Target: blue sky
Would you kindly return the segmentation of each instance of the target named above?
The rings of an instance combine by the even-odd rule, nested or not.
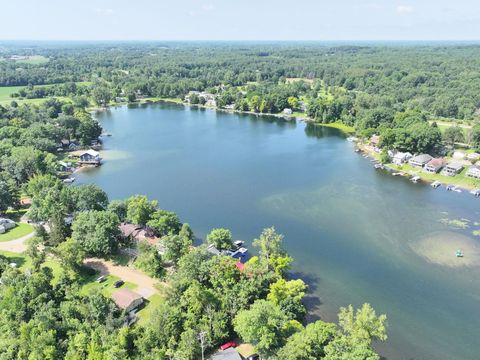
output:
[[[33,40],[328,40],[480,40],[480,0],[298,0],[95,0],[28,0],[14,1],[2,0],[2,14],[0,22],[0,40],[28,39]]]

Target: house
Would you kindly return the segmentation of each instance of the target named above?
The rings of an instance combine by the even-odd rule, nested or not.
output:
[[[397,153],[393,155],[392,160],[393,163],[400,166],[404,164],[403,163],[407,162],[412,156],[413,155],[408,152],[404,153],[405,152],[397,152]]]
[[[66,148],[68,148],[70,144],[70,140],[66,139],[62,139],[60,142],[61,147]]]
[[[112,298],[116,304],[119,308],[126,311],[126,312],[130,312],[135,310],[139,308],[144,302],[143,297],[137,293],[129,289],[125,288],[122,288],[112,293]]]
[[[123,238],[136,241],[145,241],[151,245],[156,245],[160,239],[154,235],[150,229],[146,229],[139,225],[136,225],[129,223],[124,222],[119,225],[119,229]]]
[[[372,145],[376,147],[377,147],[380,141],[380,136],[376,135],[372,135],[370,139],[370,141],[371,145]]]
[[[288,108],[286,108],[283,110],[283,114],[287,115],[291,115],[292,113],[292,109]]]
[[[468,154],[467,155],[467,160],[474,162],[478,160],[479,158],[480,160],[480,154],[476,153],[470,153]]]
[[[466,175],[467,176],[475,178],[480,179],[480,165],[473,165],[467,170]]]
[[[68,163],[62,161],[59,161],[58,164],[59,171],[67,171],[71,170],[71,165],[72,164]]]
[[[449,162],[444,168],[442,172],[443,175],[450,176],[454,176],[461,172],[463,168],[463,164],[462,164],[458,162]]]
[[[440,158],[435,158],[431,160],[425,165],[424,170],[431,173],[437,173],[445,166],[445,162],[444,159]]]
[[[8,230],[14,228],[16,225],[17,224],[13,221],[9,219],[5,218],[0,218],[0,233],[4,233]]]
[[[80,154],[80,161],[78,161],[82,164],[88,164],[99,165],[101,161],[101,159],[98,152],[94,150],[90,149]]]
[[[211,360],[243,360],[243,359],[239,353],[233,348],[232,348],[227,349],[216,353],[209,359]]]
[[[429,162],[433,159],[433,157],[427,154],[421,154],[414,157],[413,157],[408,161],[410,165],[414,166],[415,167],[423,167]]]
[[[78,144],[74,142],[70,142],[69,146],[68,144],[68,149],[74,151],[79,149],[80,148],[80,144],[79,146]]]

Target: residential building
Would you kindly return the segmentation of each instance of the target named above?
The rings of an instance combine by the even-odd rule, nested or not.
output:
[[[99,165],[101,161],[100,157],[99,152],[98,152],[94,150],[90,149],[80,154],[80,161],[78,161],[82,164],[88,164]]]
[[[434,158],[428,154],[421,154],[411,158],[408,162],[409,162],[409,164],[415,167],[420,167],[422,168],[429,162]]]
[[[137,309],[143,304],[144,300],[142,296],[135,292],[126,288],[122,288],[112,293],[112,298],[116,304],[119,308],[128,312],[133,311]]]
[[[406,153],[402,152],[396,152],[392,157],[392,162],[395,164],[400,166],[407,162],[412,156],[413,155],[407,152]]]
[[[456,175],[462,171],[464,166],[461,163],[457,162],[449,162],[444,168],[442,172],[443,175],[450,176],[454,176]]]
[[[441,158],[435,158],[431,160],[425,165],[424,170],[431,173],[438,173],[445,165],[445,160]]]
[[[466,175],[467,176],[475,178],[480,179],[480,165],[473,165],[467,170]]]
[[[211,360],[243,360],[243,359],[239,353],[233,348],[232,348],[227,349],[216,353],[209,359]]]

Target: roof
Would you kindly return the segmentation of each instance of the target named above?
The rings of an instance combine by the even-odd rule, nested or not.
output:
[[[211,357],[211,360],[242,360],[242,358],[238,352],[233,348],[229,348],[229,349],[222,351],[220,351],[215,354]]]
[[[468,172],[472,172],[471,171],[475,172],[480,171],[480,165],[473,165],[469,167]]]
[[[207,248],[207,251],[212,254],[215,255],[221,255],[221,251],[216,248],[214,244],[210,244]]]
[[[380,136],[376,135],[373,135],[372,137],[371,135],[370,142],[374,144],[378,144],[380,140]]]
[[[112,298],[116,304],[119,308],[124,309],[128,308],[132,303],[133,302],[139,299],[143,299],[143,297],[135,292],[129,289],[125,288],[122,288],[112,293]]]
[[[86,154],[88,154],[94,157],[95,157],[99,156],[99,152],[96,151],[92,149],[90,149],[86,151],[79,155],[82,156]]]
[[[411,159],[410,160],[410,161],[415,162],[422,163],[426,163],[433,159],[433,157],[428,154],[421,154],[416,156]]]
[[[124,237],[134,236],[134,233],[137,232],[143,228],[140,226],[129,223],[123,223],[119,225],[119,228],[121,232]]]
[[[444,159],[440,158],[435,158],[431,160],[430,160],[427,165],[428,166],[438,167],[443,166],[445,162]]]
[[[453,169],[458,170],[463,168],[463,164],[458,162],[451,162],[446,165],[448,168],[452,168]]]
[[[244,271],[245,267],[245,264],[240,261],[237,261],[235,264],[235,265],[239,271],[242,271],[240,272]]]

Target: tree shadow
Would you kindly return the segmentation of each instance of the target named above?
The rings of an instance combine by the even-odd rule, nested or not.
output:
[[[307,323],[314,322],[321,319],[320,312],[320,307],[322,304],[321,298],[316,294],[316,290],[318,289],[318,285],[321,280],[320,277],[314,275],[301,272],[291,272],[287,275],[289,279],[300,279],[304,281],[308,286],[308,290],[304,298],[303,302],[307,310],[307,314],[305,320]]]

